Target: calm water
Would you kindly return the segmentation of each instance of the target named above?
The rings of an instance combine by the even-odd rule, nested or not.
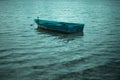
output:
[[[0,80],[119,80],[120,73],[120,0],[0,0],[0,57]],[[54,32],[44,31],[36,31],[37,26],[34,22],[34,20],[38,15],[41,19],[54,20],[59,21],[72,22],[85,23],[84,33],[70,34],[63,34]]]

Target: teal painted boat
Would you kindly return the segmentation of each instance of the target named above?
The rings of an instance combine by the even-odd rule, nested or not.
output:
[[[38,30],[39,28],[42,29],[40,28],[51,30],[62,32],[69,33],[79,32],[79,31],[83,32],[84,26],[84,24],[74,23],[61,22],[53,21],[46,20],[42,20],[38,18],[39,19],[35,19],[36,24],[38,25]]]

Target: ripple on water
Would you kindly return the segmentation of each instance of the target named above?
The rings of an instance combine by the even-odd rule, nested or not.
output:
[[[54,1],[56,0],[51,1],[37,0],[35,1],[31,0],[27,1],[19,0],[20,1],[15,0],[11,1],[7,0],[6,1],[0,0],[0,20],[1,18],[0,27],[0,80],[14,80],[18,79],[23,80],[80,80],[118,80],[119,76],[120,61],[120,57],[119,53],[120,53],[119,47],[120,42],[119,33],[120,33],[119,28],[120,23],[119,22],[120,11],[119,10],[119,3],[120,1],[116,0],[112,1],[108,0],[104,0],[98,1],[92,0],[92,4],[89,0],[84,1],[80,0],[62,0]],[[33,21],[36,16],[40,16],[41,19],[55,20],[60,21],[72,22],[85,23],[84,33],[65,34],[61,33],[53,32],[45,30],[36,30],[37,26]]]

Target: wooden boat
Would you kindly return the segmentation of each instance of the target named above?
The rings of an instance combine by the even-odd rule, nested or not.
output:
[[[74,23],[62,22],[52,21],[46,20],[42,20],[38,18],[39,19],[35,19],[36,24],[38,25],[38,29],[41,28],[51,30],[62,32],[67,33],[72,33],[81,31],[82,33],[84,26],[84,24]]]

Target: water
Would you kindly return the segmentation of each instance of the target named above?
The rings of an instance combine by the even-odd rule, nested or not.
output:
[[[119,80],[120,73],[120,9],[120,0],[0,0],[0,20],[1,18],[0,25],[0,80]],[[70,34],[63,34],[54,32],[44,31],[36,31],[37,26],[33,20],[39,15],[41,19],[54,20],[59,21],[72,22],[85,23],[84,33]]]

